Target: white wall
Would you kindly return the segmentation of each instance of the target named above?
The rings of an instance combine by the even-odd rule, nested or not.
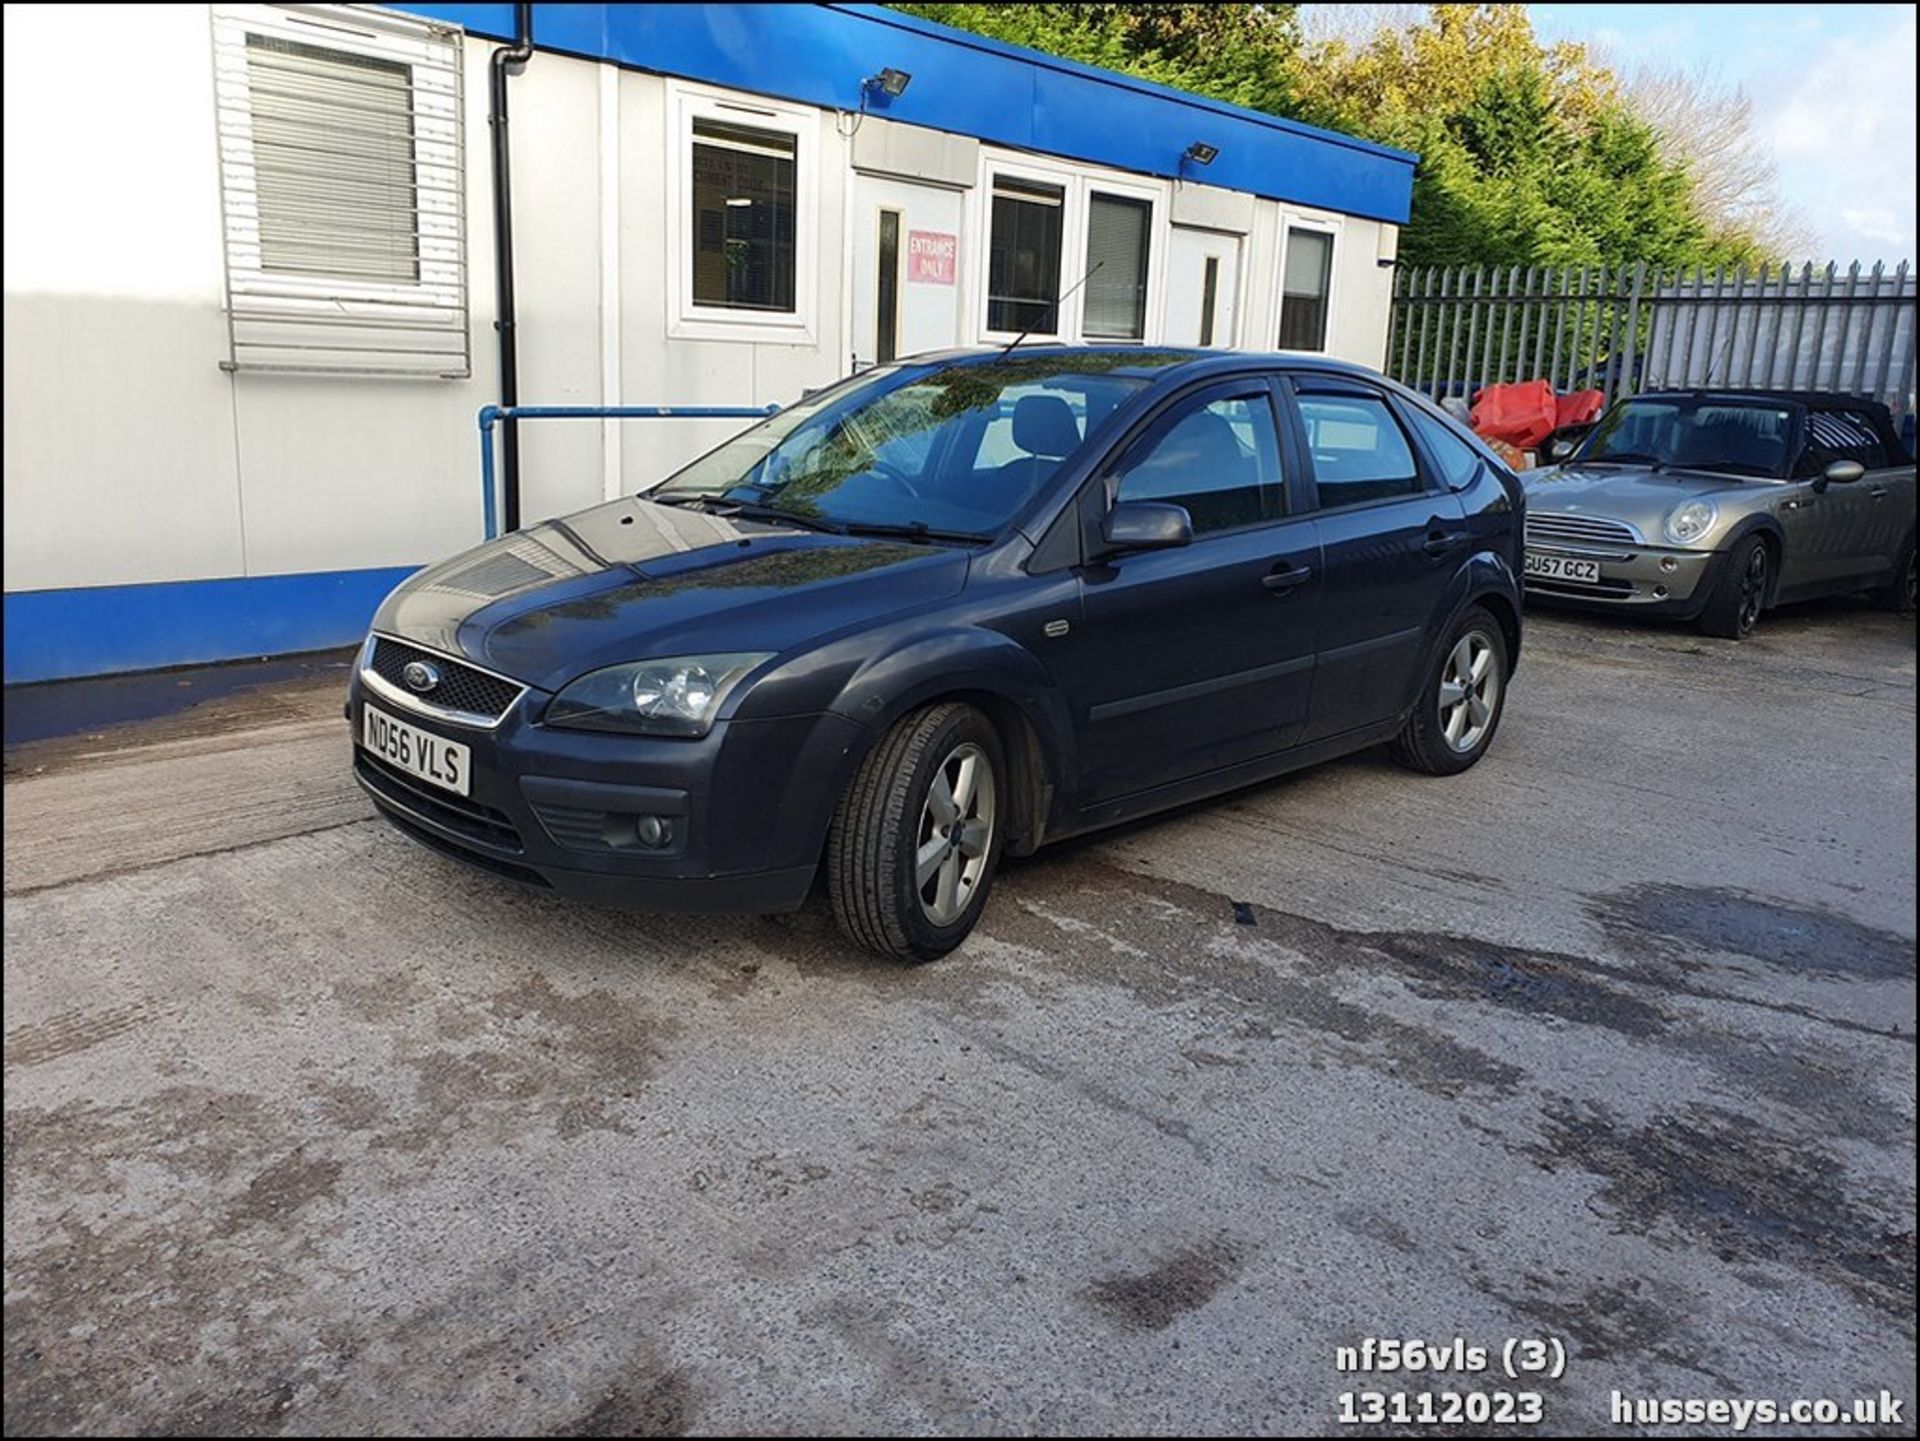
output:
[[[223,352],[222,259],[207,14],[201,6],[104,6],[83,15],[59,6],[9,6],[4,10],[5,573],[8,590],[241,573],[244,549],[231,385],[216,364]],[[85,64],[54,59],[78,50]]]
[[[5,9],[5,567],[9,591],[426,563],[474,541],[481,533],[476,410],[497,396],[487,108],[489,42],[468,40],[465,57],[466,218],[471,379],[451,381],[228,372],[209,8],[195,4]],[[791,342],[669,338],[677,306],[668,271],[668,230],[684,213],[668,194],[676,82],[541,52],[512,86],[521,401],[526,404],[782,404],[846,371],[850,146],[827,111],[808,116],[817,172],[813,333]],[[653,483],[739,427],[735,421],[545,422],[522,424],[523,518],[559,514]],[[1329,351],[1371,365],[1383,360],[1392,271],[1377,264],[1383,226],[1256,201],[1246,242],[1240,346],[1270,349],[1277,333],[1280,248],[1286,218],[1298,214],[1337,225]],[[984,191],[967,191],[959,280],[968,342],[980,329]],[[1172,206],[1168,182],[1129,178],[1161,196],[1155,245],[1164,256]],[[86,64],[50,64],[45,57],[79,50]]]

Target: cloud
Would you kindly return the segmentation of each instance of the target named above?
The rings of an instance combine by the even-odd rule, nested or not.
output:
[[[1820,229],[1831,259],[1863,261],[1912,259],[1915,251],[1915,21],[1912,7],[1850,7],[1848,30],[1806,43],[1793,58],[1785,57],[1752,85],[1761,126],[1779,161],[1781,189]]]
[[[1904,223],[1895,212],[1886,208],[1844,208],[1840,214],[1845,225],[1861,235],[1894,246],[1910,245],[1914,237],[1913,217],[1910,213]]]

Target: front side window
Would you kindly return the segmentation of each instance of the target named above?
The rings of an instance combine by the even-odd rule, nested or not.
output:
[[[1146,200],[1095,193],[1091,195],[1088,216],[1087,278],[1083,331],[1089,339],[1140,340],[1145,336],[1148,267],[1152,206]]]
[[[1148,382],[1137,375],[1117,375],[1107,362],[1066,363],[1057,358],[996,360],[966,365],[897,365],[863,374],[857,381],[789,408],[699,459],[650,493],[650,498],[667,503],[753,507],[827,528],[923,526],[936,531],[993,535],[1098,431],[1102,421]]]
[[[1283,276],[1281,316],[1278,343],[1281,349],[1319,352],[1325,350],[1333,241],[1332,235],[1317,230],[1288,229]]]
[[[1196,535],[1234,529],[1279,517],[1284,511],[1281,464],[1271,404],[1264,389],[1247,395],[1216,399],[1194,406],[1162,426],[1123,461],[1117,472],[1116,500],[1177,504],[1187,509]]]
[[[1061,187],[999,177],[993,184],[987,294],[987,330],[1005,333],[1056,334],[1065,198]]]
[[[1424,488],[1408,441],[1383,399],[1359,396],[1301,394],[1297,407],[1305,430],[1321,508],[1333,508],[1419,493]]]
[[[1691,397],[1633,399],[1616,406],[1604,416],[1576,456],[1579,463],[1637,465],[1700,469],[1771,479],[1786,476],[1793,433],[1793,412],[1786,407]]]
[[[693,300],[696,306],[791,313],[796,309],[798,138],[789,133],[701,117],[693,120],[692,167],[692,237]]]

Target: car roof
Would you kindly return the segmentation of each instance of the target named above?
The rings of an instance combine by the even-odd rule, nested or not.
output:
[[[1696,387],[1692,389],[1679,388],[1644,392],[1627,399],[1654,399],[1711,398],[1716,400],[1765,404],[1795,404],[1819,410],[1839,409],[1886,411],[1885,403],[1869,397],[1836,392],[1781,390],[1753,388],[1713,389]]]
[[[1017,358],[1024,361],[1055,360],[1067,371],[1075,369],[1074,361],[1090,362],[1086,370],[1141,379],[1198,378],[1213,373],[1241,372],[1249,368],[1281,370],[1309,368],[1346,374],[1378,383],[1384,377],[1363,366],[1311,352],[1258,352],[1170,346],[1114,345],[1072,345],[1030,342],[1011,350],[1004,346],[956,348],[898,357],[901,365],[972,365]],[[1114,364],[1123,357],[1131,357],[1131,363]]]

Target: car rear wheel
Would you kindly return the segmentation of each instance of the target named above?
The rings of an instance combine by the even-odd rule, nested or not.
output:
[[[1752,632],[1766,604],[1772,580],[1772,553],[1766,541],[1759,535],[1750,535],[1738,543],[1729,554],[1706,607],[1698,618],[1697,627],[1706,635],[1742,641]]]
[[[1476,606],[1464,612],[1444,641],[1423,682],[1421,698],[1392,747],[1397,760],[1412,769],[1435,775],[1456,774],[1474,765],[1490,746],[1503,710],[1508,664],[1507,645],[1503,629],[1488,611]]]
[[[871,750],[839,804],[829,837],[826,863],[828,892],[839,926],[849,938],[870,951],[904,960],[927,961],[953,950],[970,932],[981,914],[999,860],[1006,774],[999,734],[983,714],[968,705],[942,702],[904,718]]]

